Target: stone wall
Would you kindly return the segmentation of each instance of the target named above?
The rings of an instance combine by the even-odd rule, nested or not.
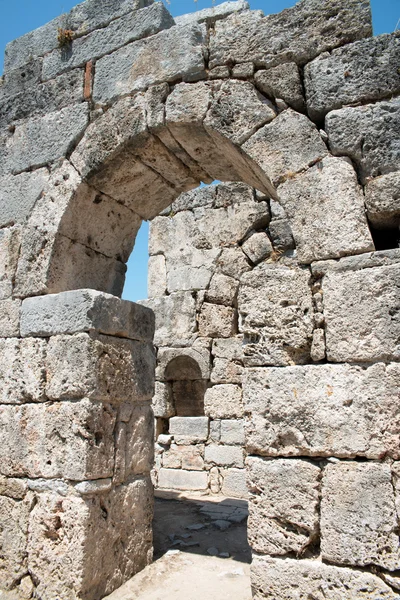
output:
[[[151,560],[151,490],[149,476],[153,450],[153,420],[150,410],[156,358],[150,343],[154,325],[150,310],[120,301],[126,264],[142,219],[154,219],[152,261],[159,367],[164,347],[168,364],[183,354],[195,361],[202,377],[187,382],[157,372],[160,403],[169,400],[165,389],[205,389],[205,415],[171,417],[174,442],[167,475],[196,471],[198,443],[210,442],[210,432],[220,438],[204,446],[204,461],[226,479],[244,464],[242,444],[228,444],[243,410],[248,491],[250,495],[249,538],[253,548],[253,595],[255,599],[335,598],[399,598],[398,400],[399,314],[398,268],[400,87],[398,33],[373,38],[368,0],[305,0],[279,14],[266,16],[238,1],[174,21],[161,3],[87,0],[69,13],[9,44],[0,89],[0,273],[1,393],[0,586],[24,596],[50,600],[96,600],[116,587]],[[242,184],[216,188],[215,203],[227,193],[226,207],[195,205],[212,191],[180,195],[215,180]],[[196,218],[197,239],[186,234]],[[170,464],[190,465],[191,469],[172,469]],[[176,214],[161,212],[174,203]],[[206,486],[209,474],[200,472]]]

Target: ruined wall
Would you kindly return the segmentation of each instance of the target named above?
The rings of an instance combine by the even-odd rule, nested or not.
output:
[[[183,193],[215,180],[243,182],[247,185],[233,209],[250,193],[257,210],[266,203],[271,221],[246,233],[229,229],[236,243],[225,248],[212,226],[188,251],[186,269],[166,270],[166,294],[157,299],[157,344],[161,364],[160,336],[167,335],[175,315],[191,315],[193,325],[180,329],[181,343],[169,338],[164,347],[211,353],[215,364],[198,362],[202,381],[210,377],[206,396],[213,407],[227,406],[228,419],[211,414],[212,422],[231,420],[233,399],[244,413],[247,486],[250,493],[249,539],[253,548],[253,593],[255,598],[398,598],[398,335],[398,237],[400,90],[398,34],[373,37],[367,0],[306,0],[280,14],[266,17],[238,2],[175,21],[160,3],[145,6],[121,0],[112,3],[88,0],[71,12],[8,45],[0,93],[0,192],[1,474],[0,507],[1,534],[0,581],[3,588],[45,600],[98,599],[151,560],[151,491],[149,478],[153,449],[151,404],[155,358],[150,342],[154,325],[149,309],[115,299],[122,291],[126,263],[142,220],[156,218]],[[243,367],[241,383],[222,383],[217,377],[218,358],[224,375],[232,364]],[[195,205],[160,218],[171,224],[193,219]],[[214,451],[209,464],[218,465],[217,453],[243,450],[220,441],[206,446]],[[217,341],[242,338],[244,343],[240,360]],[[163,250],[153,251],[153,272],[163,281]],[[57,28],[73,30],[73,41],[60,46]],[[237,282],[237,301],[221,299],[230,289]],[[223,336],[220,329],[227,321],[235,338]],[[270,240],[272,255],[258,257]],[[246,265],[243,274],[222,271]]]

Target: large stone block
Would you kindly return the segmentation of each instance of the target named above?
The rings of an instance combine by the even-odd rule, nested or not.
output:
[[[155,383],[155,393],[152,400],[152,405],[155,418],[156,417],[165,419],[175,415],[175,409],[173,401],[172,392],[172,388],[170,384],[157,381]]]
[[[20,329],[20,318],[21,300],[13,300],[10,298],[8,299],[0,300],[0,332],[1,336],[6,338],[11,337],[18,337]]]
[[[82,332],[97,332],[108,335],[142,341],[152,341],[154,333],[154,316],[151,310],[138,304],[118,298],[114,296],[93,290],[87,289],[59,293],[25,299],[22,304],[21,317],[21,337],[42,336],[47,337],[62,334],[72,334]]]
[[[249,492],[249,512],[248,531],[249,543],[254,551],[261,554],[278,555],[284,555],[293,552],[300,556],[306,548],[316,542],[319,534],[319,504],[321,469],[307,461],[282,459],[272,460],[250,457],[247,460],[247,476]]]
[[[209,429],[209,421],[208,417],[172,417],[169,421],[169,433],[174,436],[174,441],[178,444],[196,444],[200,442],[204,442],[207,440]]]
[[[16,499],[2,495],[0,497],[0,515],[1,525],[0,542],[2,550],[0,560],[0,583],[2,590],[15,588],[22,578],[24,576],[28,574],[27,556],[27,542],[29,522],[29,517],[34,501],[34,497],[32,493],[28,493],[27,495],[23,494]]]
[[[220,383],[229,383],[240,384],[242,380],[243,365],[242,362],[243,358],[242,335],[235,338],[228,338],[214,339],[212,348],[213,362],[211,376],[211,381],[213,384]]]
[[[244,423],[242,419],[235,420],[231,419],[226,420],[222,419],[220,426],[220,442],[224,444],[231,445],[244,445],[245,440],[244,429]]]
[[[321,557],[333,564],[359,566],[375,565],[392,571],[400,568],[400,554],[398,540],[397,517],[390,464],[383,464],[346,462],[328,465],[323,472],[321,510]]]
[[[162,463],[164,468],[181,469],[192,471],[200,471],[204,470],[204,445],[200,444],[184,446],[172,444],[169,450],[165,451],[162,458]]]
[[[311,291],[309,285],[310,271],[298,267],[278,266],[272,263],[260,265],[247,274],[243,275],[238,297],[238,307],[240,318],[240,329],[244,334],[243,354],[245,364],[254,366],[259,365],[288,365],[296,363],[303,363],[309,360],[313,326],[313,312]]]
[[[367,182],[365,189],[365,200],[368,218],[373,225],[378,228],[396,227],[400,220],[400,171],[383,175]]]
[[[400,99],[395,99],[357,107],[350,107],[331,112],[326,116],[325,128],[329,136],[329,144],[333,154],[349,156],[358,166],[360,178],[364,184],[367,177],[374,177],[394,171],[400,170],[400,155],[398,145],[398,141],[400,133]]]
[[[256,161],[272,181],[276,184],[298,172],[305,169],[328,154],[327,148],[314,124],[305,116],[290,109],[286,109],[277,118],[257,131],[242,147],[247,154]]]
[[[294,109],[298,111],[304,111],[305,105],[301,80],[298,66],[292,62],[288,62],[266,70],[258,70],[254,76],[255,84],[262,93],[272,98],[278,98],[283,100]]]
[[[42,59],[32,59],[28,63],[21,67],[9,71],[0,78],[0,105],[6,100],[20,93],[26,93],[28,96],[32,89],[38,86],[41,81]]]
[[[148,297],[151,298],[165,295],[167,288],[167,274],[165,257],[162,255],[158,255],[154,256],[150,256],[148,262]]]
[[[3,227],[16,224],[17,223],[24,224],[28,219],[36,202],[40,196],[48,179],[48,173],[47,169],[39,169],[29,173],[22,173],[16,176],[8,175],[0,178],[0,226]]]
[[[205,464],[226,467],[231,467],[244,468],[244,456],[242,448],[233,446],[223,446],[210,444],[205,447]]]
[[[323,299],[326,330],[327,355],[330,362],[391,360],[400,358],[399,336],[400,332],[399,311],[400,277],[400,264],[347,272],[329,273],[323,278]]]
[[[280,368],[248,369],[244,375],[243,390],[244,408],[248,417],[246,421],[246,443],[248,452],[269,456],[334,456],[348,458],[358,456],[377,460],[387,455],[397,459],[399,455],[399,437],[400,431],[397,415],[397,390],[400,373],[399,365],[395,363],[387,365],[380,363],[367,368],[347,365],[315,365]]]
[[[46,394],[48,398],[56,400],[78,398],[84,397],[106,402],[118,403],[127,401],[136,402],[150,400],[154,392],[154,378],[155,358],[152,344],[95,334],[79,333],[74,335],[58,335],[51,337],[48,344],[46,364]]]
[[[363,194],[358,184],[355,170],[344,160],[326,156],[322,161],[305,172],[288,180],[279,187],[280,200],[288,215],[296,244],[298,260],[303,263],[309,263],[315,260],[335,258],[349,254],[351,255],[373,250],[374,246],[366,219]]]
[[[113,433],[117,412],[109,405],[105,405],[86,400],[76,402],[60,402],[52,404],[29,404],[18,406],[0,405],[0,424],[2,443],[0,451],[0,473],[7,476],[55,478],[59,477],[74,480],[106,478],[112,476],[114,465],[114,440]]]
[[[223,480],[222,487],[221,491],[223,495],[229,497],[242,498],[247,499],[248,495],[248,491],[246,481],[246,473],[245,469],[239,469],[231,468],[225,470],[223,474]]]
[[[223,384],[219,385],[216,385],[206,390],[204,401],[205,405],[205,413],[214,419],[217,418],[227,419],[232,418],[239,418],[243,416],[242,391],[240,386],[231,384]]]
[[[195,24],[181,27],[174,27],[144,40],[134,42],[99,60],[96,65],[93,96],[95,101],[101,103],[107,103],[121,95],[146,88],[150,85],[182,78],[187,81],[201,78],[205,75],[204,66],[203,48],[206,37],[206,26]],[[154,61],[154,56],[164,56],[164,61]]]
[[[184,25],[195,22],[199,23],[204,22],[209,22],[213,23],[218,20],[222,19],[233,13],[238,13],[249,9],[249,4],[242,0],[224,2],[219,5],[175,17],[175,21],[177,25]]]
[[[228,338],[235,334],[237,329],[237,314],[234,308],[226,306],[213,304],[204,302],[201,308],[199,319],[199,334],[204,337],[218,338],[223,337]]]
[[[45,390],[46,378],[45,371],[46,341],[32,338],[24,340],[13,338],[7,339],[0,339],[0,404],[18,404],[26,402],[45,401]]]
[[[160,468],[158,475],[158,488],[177,490],[198,491],[196,490],[202,491],[208,489],[208,473],[204,471],[190,471],[174,469],[168,469]]]
[[[193,340],[197,337],[196,306],[196,302],[191,293],[180,292],[149,300],[140,301],[141,305],[152,309],[155,314],[155,331],[154,342],[156,346],[185,346],[192,345]]]
[[[241,15],[233,15],[215,24],[215,33],[210,39],[210,68],[223,64],[238,63],[252,61],[259,67],[264,66],[268,67],[294,60],[297,64],[304,64],[322,52],[367,36],[372,33],[369,3],[365,1],[325,0],[308,0],[280,13],[266,16],[259,12],[246,12]]]
[[[22,227],[16,226],[0,229],[0,300],[4,300],[11,297],[20,249]]]
[[[147,7],[130,13],[114,20],[105,28],[98,29],[86,35],[73,40],[68,52],[64,53],[57,49],[45,56],[43,63],[43,80],[51,79],[63,72],[76,67],[82,66],[88,61],[97,59],[108,54],[129,43],[155,34],[174,25],[173,18],[161,2],[157,2]]]
[[[397,600],[398,594],[385,584],[379,576],[365,572],[323,564],[317,560],[309,560],[283,559],[257,556],[252,559],[251,576],[252,587],[255,591],[254,600],[264,600],[271,597],[275,600],[295,600],[309,598],[317,600],[345,600]]]
[[[327,112],[349,104],[383,99],[399,92],[400,88],[399,70],[400,66],[400,38],[397,32],[359,41],[334,50],[329,54],[323,54],[307,65],[304,70],[306,95],[308,112],[312,119],[319,120],[323,118]]]
[[[129,403],[124,409],[130,409],[131,414],[129,419],[125,422],[120,423],[120,429],[122,433],[119,442],[116,446],[116,468],[119,458],[121,467],[119,475],[121,482],[128,481],[132,476],[140,474],[148,474],[153,466],[154,460],[154,415],[151,406],[147,404],[132,407]]]

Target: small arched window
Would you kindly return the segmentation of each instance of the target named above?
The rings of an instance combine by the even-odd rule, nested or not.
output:
[[[168,364],[165,370],[165,380],[171,384],[172,388],[172,393],[176,416],[186,417],[187,416],[204,416],[204,397],[207,386],[207,381],[202,378],[201,370],[197,362],[191,356],[182,355],[171,360]]]

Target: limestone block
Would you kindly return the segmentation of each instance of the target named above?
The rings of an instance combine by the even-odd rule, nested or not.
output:
[[[170,208],[174,214],[186,210],[192,210],[199,207],[214,207],[217,197],[217,192],[219,189],[219,185],[212,184],[204,187],[194,189],[181,194],[173,203]],[[157,218],[151,222],[150,227],[157,221]],[[152,238],[150,241],[150,250],[152,247]],[[159,240],[159,247],[163,240]]]
[[[239,335],[231,338],[219,338],[213,339],[212,346],[212,353],[214,357],[219,358],[223,358],[229,360],[236,360],[241,361],[243,354],[243,337]]]
[[[9,71],[0,78],[0,103],[20,93],[28,93],[41,82],[42,59],[32,59],[28,63],[20,67]]]
[[[256,132],[243,146],[243,150],[258,163],[274,184],[278,183],[286,178],[291,176],[295,173],[303,170],[328,154],[327,148],[314,124],[305,116],[288,108],[269,124],[266,125]]]
[[[396,413],[396,398],[399,374],[399,365],[378,363],[368,368],[348,365],[315,365],[262,369],[247,369],[243,378],[243,400],[246,413],[246,440],[248,452],[270,456],[334,456],[348,458],[359,456],[377,460],[386,455],[397,458],[399,454],[398,445],[399,431]]]
[[[149,6],[153,3],[153,0],[117,0],[86,0],[84,2],[74,6],[68,15],[68,20],[73,30],[86,32],[106,26],[115,19],[129,13],[134,10]]]
[[[147,114],[146,116],[147,124],[150,130],[155,129],[159,129],[165,122],[165,102],[170,92],[170,89],[167,83],[160,83],[162,84],[150,86],[145,94],[146,110]]]
[[[22,304],[21,317],[21,337],[42,336],[46,337],[61,334],[70,334],[95,331],[108,335],[142,341],[152,341],[154,330],[154,315],[149,309],[136,303],[130,302],[105,293],[89,289],[85,289],[25,299]]]
[[[205,464],[226,467],[230,466],[240,468],[244,468],[243,452],[243,448],[232,446],[222,446],[210,444],[205,447]]]
[[[154,416],[160,418],[168,418],[175,415],[175,410],[173,402],[171,385],[156,381],[155,384],[155,393],[152,400],[152,404]]]
[[[244,421],[241,419],[235,420],[231,419],[227,420],[223,419],[220,426],[220,442],[224,444],[231,445],[244,445],[245,440],[244,435]]]
[[[0,147],[0,154],[4,152],[4,159],[1,166],[0,175],[8,171],[15,173],[31,168],[41,166],[47,163],[53,162],[58,158],[63,157],[83,133],[88,123],[88,106],[86,102],[66,107],[58,111],[24,121],[17,125],[13,134],[7,141],[2,151]]]
[[[212,467],[209,471],[209,487],[212,494],[219,494],[221,490],[221,486],[223,479],[220,473],[220,469],[216,467]]]
[[[400,172],[394,172],[376,178],[367,182],[365,190],[365,200],[368,218],[371,223],[376,227],[396,227],[400,219]]]
[[[234,1],[224,2],[216,6],[212,6],[211,8],[206,8],[198,11],[175,17],[175,21],[177,25],[184,25],[195,22],[199,23],[206,22],[213,23],[218,20],[222,19],[233,13],[238,13],[249,9],[249,4],[242,0],[238,0]]]
[[[2,550],[0,561],[0,583],[2,590],[14,588],[24,575],[28,574],[27,555],[27,543],[29,520],[29,515],[34,499],[32,492],[28,494],[25,498],[17,500],[4,496],[0,496],[0,519],[2,524],[0,536],[0,541]]]
[[[206,29],[204,25],[195,24],[181,27],[174,27],[143,40],[134,42],[99,60],[96,65],[93,96],[95,101],[99,103],[107,103],[119,96],[146,88],[153,84],[180,79],[192,81],[201,78],[205,75],[204,68],[204,60],[202,50],[205,43]],[[155,61],[154,56],[163,56],[165,60]]]
[[[307,546],[311,545],[318,538],[319,528],[319,503],[321,470],[318,466],[303,460],[290,460],[286,459],[268,460],[249,456],[247,460],[247,471],[249,494],[249,519],[248,524],[249,542],[254,552],[263,554],[276,555],[283,555],[293,552],[297,554],[302,554]]]
[[[150,256],[148,262],[148,295],[150,298],[162,296],[165,294],[167,287],[167,274],[165,257],[162,255],[157,255],[155,256]]]
[[[210,373],[210,352],[208,347],[199,347],[193,348],[160,348],[157,355],[157,359],[156,378],[162,380],[190,380],[209,379]]]
[[[149,478],[138,478],[131,483],[117,487],[108,493],[93,497],[71,497],[63,498],[53,493],[40,494],[30,517],[28,552],[28,566],[37,586],[37,593],[44,597],[66,600],[73,595],[84,598],[100,598],[110,593],[152,561],[152,541],[151,524],[153,512],[153,492]]]
[[[154,393],[154,375],[155,359],[152,344],[95,334],[79,333],[74,335],[57,335],[50,338],[47,351],[46,368],[47,377],[46,388],[47,397],[55,400],[85,397],[112,403],[149,401]]]
[[[321,548],[322,558],[332,563],[356,566],[365,566],[373,564],[389,570],[398,570],[400,562],[400,552],[398,546],[397,519],[391,475],[390,465],[384,464],[346,462],[328,465],[324,471],[322,485],[321,518]]]
[[[215,33],[210,40],[210,68],[223,64],[247,62],[251,60],[259,67],[263,66],[268,67],[294,60],[298,64],[304,64],[322,52],[371,35],[371,18],[369,4],[365,2],[338,0],[313,0],[306,3],[301,3],[278,14],[269,15],[265,17],[261,11],[247,12],[237,16],[233,15],[215,24]],[[325,27],[329,20],[329,32]]]
[[[199,82],[190,84],[186,83],[181,83],[175,86],[173,90],[166,100],[165,107],[165,119],[167,124],[183,121],[197,122],[202,123],[213,100],[214,85],[210,82]]]
[[[326,350],[325,333],[324,329],[315,329],[313,333],[313,337],[311,349],[310,353],[311,359],[315,362],[317,362],[325,359],[326,355]]]
[[[199,444],[188,446],[181,446],[173,444],[163,455],[163,468],[182,469],[192,471],[202,471],[204,468],[204,445]]]
[[[246,471],[243,469],[233,469],[226,469],[223,476],[222,493],[224,496],[238,498],[242,498],[247,499],[248,493],[246,482]]]
[[[167,261],[167,283],[168,293],[193,290],[203,290],[208,287],[212,274],[212,269],[200,266],[200,267],[188,265],[179,266],[179,263],[173,259]],[[207,263],[213,260],[219,252],[204,250],[194,250],[192,253],[192,262],[197,263],[201,263],[204,255],[204,262]],[[185,256],[182,260],[190,260],[189,256]]]
[[[212,348],[213,360],[213,364],[211,376],[211,381],[213,384],[218,383],[232,383],[241,384],[243,368],[242,361],[243,356],[242,341],[241,335],[234,338],[228,338],[214,339]]]
[[[162,489],[183,490],[191,491],[202,490],[206,490],[208,487],[208,473],[204,471],[192,471],[173,469],[168,469],[160,468],[158,475],[158,487]]]
[[[327,112],[352,103],[379,100],[393,95],[400,91],[400,83],[398,70],[400,66],[400,36],[396,32],[359,41],[334,50],[329,54],[322,54],[306,66],[304,72],[304,79],[308,111],[310,116],[314,120],[321,120]]]
[[[250,82],[230,80],[222,83],[219,90],[214,89],[213,100],[204,121],[205,126],[216,130],[236,144],[242,144],[261,127],[275,118],[276,112],[271,102],[261,95]]]
[[[206,390],[204,401],[205,403],[205,413],[214,419],[217,418],[226,419],[243,417],[242,392],[241,388],[237,385],[231,384],[223,384],[219,385],[216,385]]]
[[[255,591],[254,600],[263,600],[269,597],[275,600],[295,600],[308,597],[317,600],[325,600],[328,596],[330,600],[342,600],[346,598],[357,600],[396,600],[398,595],[376,575],[361,571],[324,564],[317,560],[300,560],[288,558],[284,559],[255,556],[252,563],[251,572],[251,579],[252,587]]]
[[[21,300],[4,299],[6,300],[0,300],[0,332],[2,337],[10,338],[19,336],[20,322],[20,316]]]
[[[21,340],[14,338],[0,339],[0,404],[18,404],[26,402],[39,401],[45,401],[45,370],[44,365],[47,345],[45,340],[32,338]]]
[[[3,227],[18,223],[23,224],[27,221],[35,204],[42,192],[48,179],[48,173],[47,169],[39,169],[29,173],[22,173],[16,176],[8,175],[0,178],[0,226]]]
[[[0,495],[18,500],[22,500],[26,496],[28,489],[26,482],[20,479],[16,479],[0,476]]]
[[[256,264],[270,257],[273,251],[272,245],[268,236],[265,232],[256,232],[242,244],[242,249],[252,263]]]
[[[311,270],[314,276],[320,278],[324,276],[328,273],[335,273],[360,270],[368,268],[392,265],[397,265],[400,261],[400,250],[399,248],[381,251],[377,251],[370,253],[365,253],[361,255],[345,257],[339,260],[333,260],[316,262],[311,265]]]
[[[305,103],[303,95],[302,83],[300,77],[298,66],[292,62],[288,62],[266,70],[261,70],[257,71],[254,78],[256,87],[264,94],[272,98],[280,98],[285,101],[288,105],[297,111],[302,112],[305,108]]]
[[[322,161],[305,172],[288,180],[279,189],[280,199],[288,215],[296,244],[298,258],[301,263],[308,263],[320,259],[336,258],[348,254],[355,254],[373,250],[374,246],[365,215],[364,198],[353,168],[344,160],[326,156]]]
[[[209,421],[208,417],[172,417],[169,421],[169,433],[174,436],[174,439],[177,444],[196,444],[200,442],[204,442],[207,440],[209,428]]]
[[[0,301],[11,297],[14,278],[16,271],[20,247],[21,229],[20,225],[8,228],[0,229]]]
[[[399,333],[400,329],[398,304],[400,280],[400,263],[376,268],[328,274],[323,281],[324,314],[326,325],[327,360],[336,362],[353,361],[374,361],[395,359],[400,357]]]
[[[113,433],[116,415],[110,405],[104,405],[87,400],[76,402],[60,402],[52,404],[27,404],[19,406],[0,405],[0,423],[2,442],[0,453],[1,462],[0,473],[7,476],[18,476],[54,478],[58,477],[75,480],[104,478],[112,476],[114,464],[114,442]]]
[[[235,334],[237,325],[236,324],[236,310],[230,307],[220,305],[216,305],[208,303],[203,303],[199,318],[199,334],[202,336],[216,338],[221,337],[225,337],[227,338]]]
[[[284,365],[307,362],[309,358],[313,326],[313,312],[311,291],[309,287],[309,272],[304,268],[270,265],[264,263],[253,269],[250,273],[243,275],[238,297],[238,307],[240,318],[240,329],[244,334],[244,343],[243,350],[245,365]]]
[[[388,101],[384,101],[364,106],[344,108],[330,113],[326,116],[325,127],[329,137],[329,144],[333,155],[343,155],[348,156],[357,164],[361,180],[364,184],[367,177],[374,177],[394,171],[400,170],[400,155],[398,149],[398,141],[400,133],[400,99],[395,99]]]
[[[114,20],[105,28],[98,29],[88,34],[73,40],[67,55],[56,49],[44,57],[43,66],[43,80],[51,79],[63,72],[76,67],[82,66],[87,62],[109,54],[127,44],[155,34],[174,25],[174,20],[168,11],[160,1],[149,6],[130,13]]]
[[[246,256],[242,251],[241,248],[224,248],[219,257],[217,262],[218,268],[223,274],[236,279],[240,279],[241,275],[246,272],[251,270],[251,267]]]
[[[131,418],[124,428],[126,432],[125,437],[125,444],[123,438],[121,445],[116,447],[116,462],[119,454],[121,455],[125,464],[124,482],[139,474],[148,474],[153,466],[154,460],[154,446],[153,442],[154,436],[154,414],[149,404],[145,404],[133,407]]]
[[[193,341],[197,336],[196,332],[197,328],[196,315],[196,303],[190,292],[185,292],[171,294],[166,296],[140,302],[141,305],[152,309],[155,314],[155,331],[154,342],[156,346],[184,346],[191,345]]]
[[[269,235],[273,245],[274,249],[279,252],[285,252],[295,248],[295,244],[291,227],[289,221],[286,219],[272,219],[269,228]]]
[[[233,305],[236,298],[238,287],[239,285],[237,280],[219,273],[213,275],[208,289],[206,293],[206,300],[211,303],[221,304],[231,306]]]
[[[209,439],[214,442],[218,442],[220,441],[221,431],[221,420],[211,420],[209,424],[210,428]]]

